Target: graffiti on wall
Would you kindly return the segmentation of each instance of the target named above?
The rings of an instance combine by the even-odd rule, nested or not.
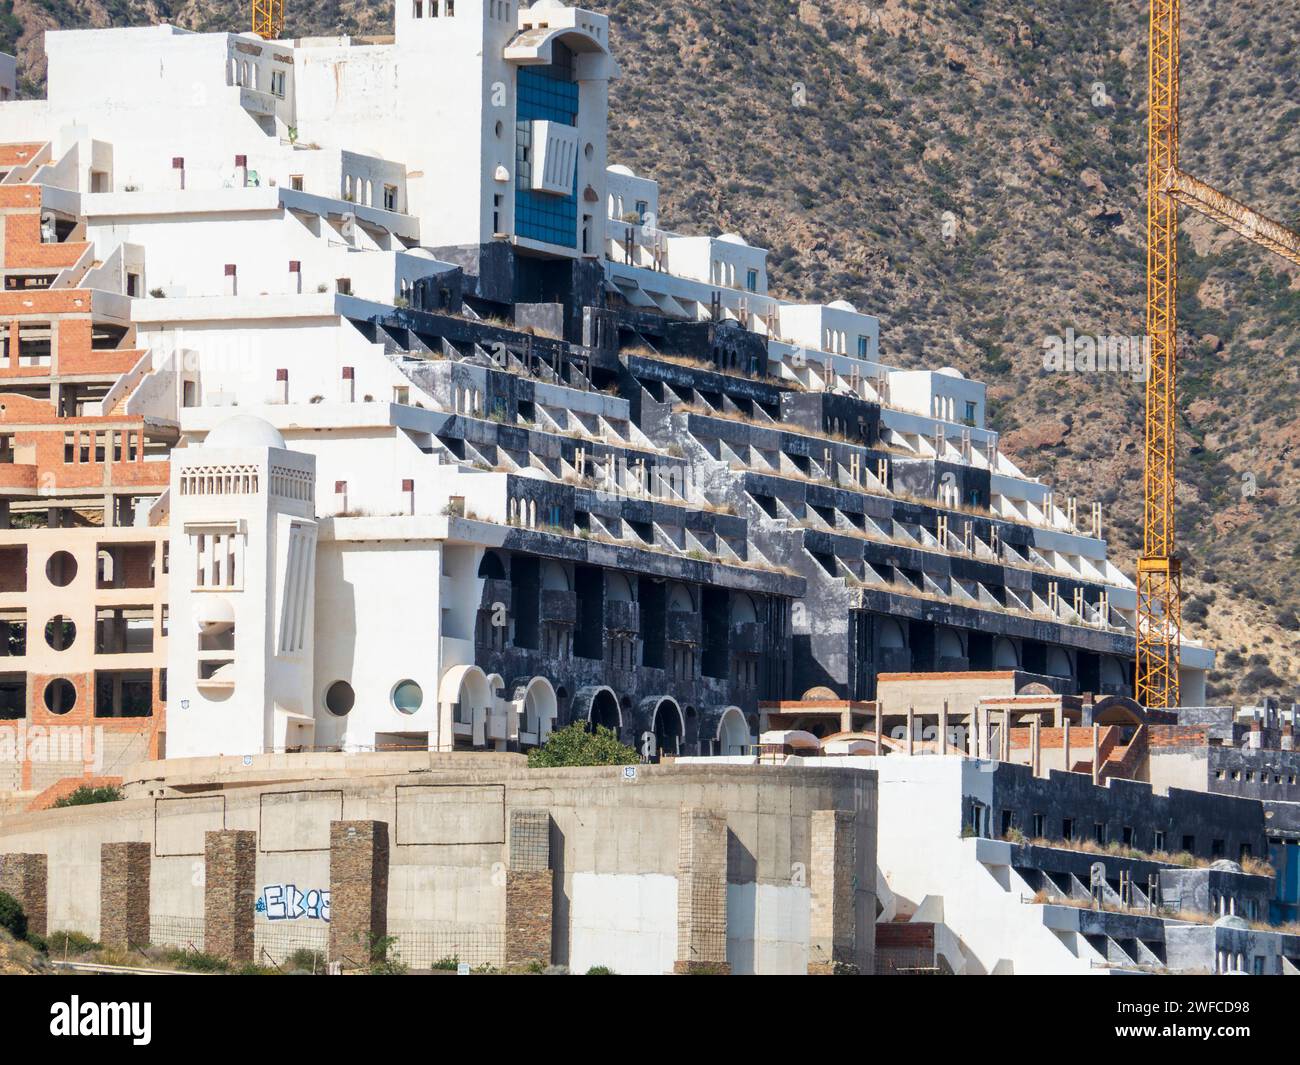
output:
[[[292,884],[264,885],[255,907],[256,911],[271,921],[310,919],[330,921],[330,891],[326,889],[310,889],[304,892]]]

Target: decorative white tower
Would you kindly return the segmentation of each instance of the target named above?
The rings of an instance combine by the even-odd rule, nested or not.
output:
[[[260,418],[240,414],[218,425],[201,445],[176,450],[172,455],[170,568],[172,613],[168,663],[169,701],[166,744],[168,757],[258,753],[313,746],[314,718],[312,705],[315,566],[317,531],[314,508],[315,456],[289,450],[278,430]]]

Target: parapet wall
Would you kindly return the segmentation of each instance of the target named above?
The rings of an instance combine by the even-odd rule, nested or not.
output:
[[[675,765],[529,770],[517,758],[423,754],[420,772],[385,763],[369,776],[362,756],[312,771],[340,773],[333,778],[268,783],[255,778],[294,771],[292,764],[230,767],[213,758],[129,786],[135,797],[113,803],[19,815],[0,823],[0,853],[46,856],[48,929],[76,929],[94,936],[123,924],[103,873],[104,844],[140,843],[149,847],[148,928],[133,939],[184,943],[219,939],[225,951],[250,949],[259,959],[285,957],[298,946],[358,962],[355,945],[369,933],[394,936],[405,961],[418,968],[448,956],[495,966],[527,960],[568,964],[577,972],[602,963],[620,972],[667,972],[687,962],[739,972],[807,972],[818,958],[870,970],[875,907],[875,870],[876,774],[856,769]],[[835,846],[814,846],[816,811],[839,811]],[[166,770],[168,763],[155,763],[135,778]],[[713,921],[713,933],[691,923]]]

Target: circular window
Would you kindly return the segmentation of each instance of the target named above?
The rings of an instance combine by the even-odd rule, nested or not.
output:
[[[74,643],[76,635],[76,627],[74,622],[66,616],[58,615],[47,622],[44,631],[45,640],[50,647],[57,651],[65,650]]]
[[[391,698],[394,707],[401,712],[407,714],[413,714],[419,710],[422,704],[423,694],[420,685],[413,680],[407,679],[400,682],[394,687]]]
[[[333,716],[343,717],[354,707],[355,695],[353,688],[345,681],[340,680],[331,684],[325,692],[325,707]]]
[[[65,714],[75,706],[77,695],[75,687],[69,680],[62,678],[56,678],[48,683],[44,692],[44,701],[47,708],[53,714]]]
[[[75,559],[68,551],[57,551],[51,555],[47,561],[46,568],[47,579],[56,587],[65,587],[75,579],[78,567]]]

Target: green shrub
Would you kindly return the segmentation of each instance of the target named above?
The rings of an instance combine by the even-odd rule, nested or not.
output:
[[[0,891],[0,927],[9,932],[15,940],[21,941],[26,939],[28,930],[28,922],[27,917],[20,903],[9,894]]]
[[[56,808],[71,807],[118,801],[124,798],[123,792],[119,787],[111,785],[99,787],[94,787],[82,785],[66,796],[60,798],[51,805]]]
[[[460,962],[458,955],[449,955],[435,960],[430,968],[441,971],[455,971],[458,969]]]
[[[612,730],[598,725],[590,733],[582,722],[575,722],[564,728],[552,732],[544,746],[529,751],[528,764],[530,768],[551,768],[569,766],[624,765],[638,762],[639,758],[634,748],[619,741]]]
[[[286,967],[295,970],[301,970],[313,973],[324,973],[326,966],[326,958],[323,952],[307,948],[298,948],[291,953],[286,960]]]
[[[230,971],[230,963],[225,959],[200,951],[188,949],[173,948],[164,950],[164,958],[180,970],[204,973],[226,973]]]
[[[586,975],[617,975],[612,969],[603,965],[597,965],[588,968]]]
[[[59,930],[49,934],[46,938],[50,949],[58,955],[79,955],[101,949],[101,944],[93,940],[86,934],[73,930]]]
[[[48,945],[46,939],[33,931],[29,931],[26,937],[26,942],[32,947],[43,954],[48,954]]]

